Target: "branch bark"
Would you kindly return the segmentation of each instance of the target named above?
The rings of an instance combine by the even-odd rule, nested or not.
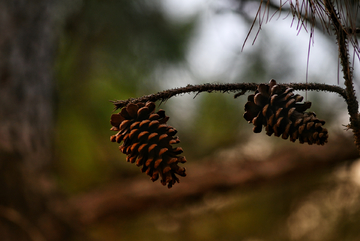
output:
[[[350,127],[353,131],[355,143],[360,153],[360,120],[358,112],[359,106],[356,96],[353,84],[353,75],[352,70],[350,66],[351,65],[349,57],[348,35],[342,24],[342,22],[331,0],[325,0],[324,3],[331,22],[334,27],[334,31],[337,38],[338,49],[340,62],[343,68],[342,69],[344,80],[346,96],[347,96],[348,111],[350,118]]]
[[[215,92],[239,92],[241,95],[246,93],[248,91],[255,91],[259,84],[253,83],[213,84],[207,83],[209,84],[197,85],[188,85],[184,87],[166,90],[157,93],[144,96],[137,98],[131,98],[127,100],[123,100],[113,101],[116,109],[122,108],[130,103],[136,103],[150,101],[154,102],[159,100],[164,101],[170,98],[181,94],[190,93],[197,93],[196,95],[202,92],[206,92],[210,93]],[[337,93],[347,101],[347,96],[345,92],[341,87],[332,85],[312,83],[305,84],[303,83],[291,83],[289,84],[278,84],[280,85],[284,85],[292,88],[296,90],[307,90],[324,91]],[[235,97],[236,97],[240,94],[236,94]]]

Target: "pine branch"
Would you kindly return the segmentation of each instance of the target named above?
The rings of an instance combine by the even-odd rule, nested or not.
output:
[[[122,108],[130,103],[134,103],[152,101],[154,102],[160,100],[163,102],[175,96],[187,93],[191,93],[193,92],[198,94],[202,92],[209,92],[207,93],[216,92],[222,92],[224,93],[229,92],[250,91],[255,91],[258,85],[254,83],[248,83],[226,84],[211,84],[207,84],[199,85],[188,85],[185,87],[176,88],[162,91],[157,93],[144,96],[137,98],[131,98],[127,100],[123,100],[113,101],[116,109]]]
[[[360,151],[360,122],[358,114],[358,109],[359,107],[354,88],[353,83],[353,77],[352,70],[350,66],[349,52],[348,45],[347,33],[341,22],[341,20],[335,8],[333,3],[329,0],[325,0],[325,6],[332,23],[337,38],[337,42],[339,49],[339,56],[342,67],[343,76],[345,81],[344,83],[346,88],[345,87],[346,97],[347,95],[348,112],[350,116],[350,127],[353,131],[355,140],[355,143]]]
[[[248,91],[255,91],[259,85],[255,83],[243,83],[213,84],[207,83],[209,84],[197,85],[188,85],[185,87],[176,88],[162,91],[157,93],[144,96],[137,98],[132,98],[125,100],[112,101],[116,109],[122,108],[130,103],[134,103],[135,104],[141,102],[153,101],[154,102],[159,100],[163,102],[175,96],[187,93],[196,93],[195,97],[202,92],[206,92],[210,93],[215,92],[220,92],[224,93],[233,92],[239,92],[235,96],[235,98],[240,95],[244,94]],[[289,84],[280,84],[294,89],[295,90],[301,90],[322,91],[333,92],[339,94],[347,103],[347,96],[345,90],[339,86],[323,84],[313,83],[293,83]]]

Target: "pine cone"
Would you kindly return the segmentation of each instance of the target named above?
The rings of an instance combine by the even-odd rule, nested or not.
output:
[[[120,113],[112,115],[110,122],[112,126],[111,130],[119,132],[115,135],[110,136],[111,142],[124,143],[118,147],[127,156],[126,161],[134,163],[138,166],[142,166],[141,171],[149,175],[152,181],[156,181],[161,175],[161,183],[169,188],[179,180],[175,174],[186,177],[185,168],[180,167],[176,164],[186,162],[186,158],[178,155],[183,152],[182,147],[172,148],[171,144],[176,144],[180,142],[179,138],[174,136],[177,132],[174,128],[166,124],[169,118],[162,109],[155,113],[155,105],[152,101],[146,103],[130,104],[121,109]]]
[[[269,84],[260,84],[256,92],[248,97],[248,101],[245,105],[245,112],[244,117],[249,123],[253,123],[255,127],[252,129],[256,133],[260,133],[262,130],[262,126],[265,126],[266,134],[270,136],[274,133],[276,137],[281,135],[284,140],[290,137],[290,141],[295,142],[298,138],[300,143],[303,143],[323,145],[327,142],[328,134],[327,129],[322,127],[326,122],[317,118],[314,112],[303,112],[311,107],[311,102],[297,103],[302,101],[303,97],[297,94],[292,93],[294,89],[277,85],[275,80],[271,79]]]

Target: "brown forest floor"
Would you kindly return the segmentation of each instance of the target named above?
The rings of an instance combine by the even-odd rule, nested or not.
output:
[[[121,216],[136,215],[151,208],[164,206],[169,207],[179,205],[187,200],[192,200],[200,198],[210,191],[224,192],[251,185],[261,185],[261,183],[267,182],[281,178],[283,180],[295,178],[320,169],[332,168],[347,161],[350,163],[358,157],[358,152],[355,147],[351,138],[343,136],[337,136],[334,141],[330,141],[327,145],[321,147],[305,145],[286,145],[286,147],[277,150],[265,161],[254,161],[250,160],[234,162],[225,162],[213,161],[209,159],[193,164],[187,163],[186,166],[188,175],[184,178],[180,178],[180,183],[170,189],[161,186],[159,182],[152,183],[148,178],[141,176],[141,178],[120,180],[94,190],[70,198],[66,205],[73,207],[76,214],[79,218],[81,223],[85,225],[93,224],[105,219]],[[66,207],[58,207],[62,209]]]

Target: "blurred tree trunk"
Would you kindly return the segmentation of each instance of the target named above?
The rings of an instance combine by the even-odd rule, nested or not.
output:
[[[51,187],[48,177],[52,161],[52,154],[54,114],[54,82],[53,75],[54,55],[56,48],[56,28],[54,18],[55,1],[43,0],[30,1],[0,0],[0,7],[0,143],[0,234],[1,240],[61,240],[62,225],[56,219],[47,206],[47,200],[52,196],[50,192]]]

